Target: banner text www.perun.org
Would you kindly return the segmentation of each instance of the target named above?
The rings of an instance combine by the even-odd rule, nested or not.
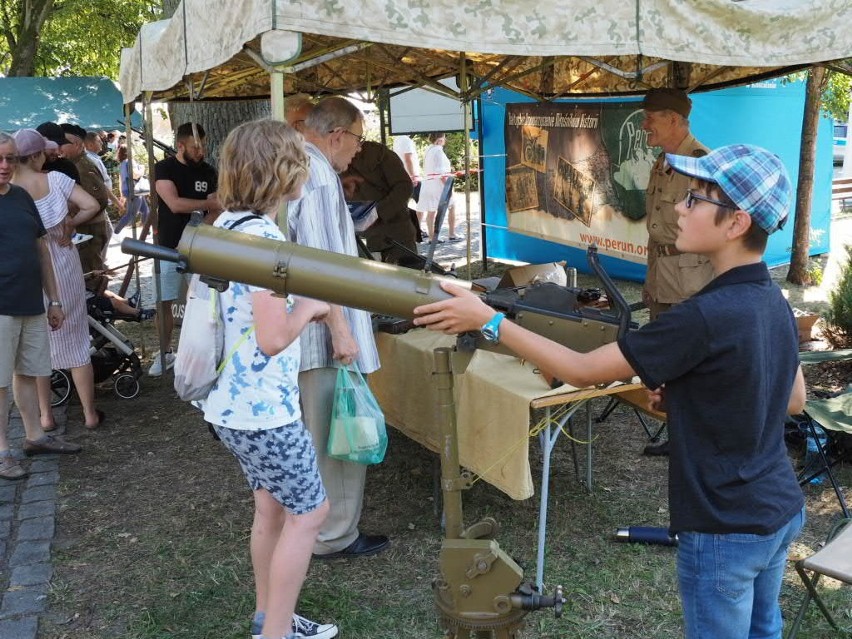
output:
[[[643,256],[647,256],[647,246],[618,239],[583,233],[579,233],[580,242],[584,244],[595,244],[601,249],[605,251],[612,251]]]

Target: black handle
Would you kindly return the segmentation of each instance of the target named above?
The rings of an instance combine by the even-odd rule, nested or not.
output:
[[[123,253],[153,258],[163,261],[179,263],[181,259],[180,253],[175,249],[156,245],[142,241],[129,238],[122,239],[121,248]]]
[[[631,318],[631,310],[625,299],[608,274],[600,264],[597,245],[593,244],[588,247],[587,254],[587,260],[594,273],[601,279],[609,301],[611,305],[615,308],[619,324],[618,337],[620,338],[627,334],[630,326]]]

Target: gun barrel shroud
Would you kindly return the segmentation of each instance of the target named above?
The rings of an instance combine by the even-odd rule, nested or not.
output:
[[[186,227],[176,251],[127,238],[122,243],[123,252],[180,263],[183,270],[227,281],[236,281],[273,290],[282,294],[294,294],[392,316],[411,319],[416,306],[446,299],[451,296],[439,287],[444,280],[469,289],[469,282],[439,276],[421,271],[302,246],[292,242],[279,241],[202,224]]]

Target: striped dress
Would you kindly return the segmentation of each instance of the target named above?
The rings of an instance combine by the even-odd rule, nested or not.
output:
[[[63,247],[58,244],[63,235],[63,221],[68,213],[68,199],[75,185],[72,179],[56,171],[47,173],[49,194],[35,202],[46,230],[49,250],[65,317],[62,327],[56,331],[49,331],[52,369],[65,369],[79,367],[90,363],[90,341],[86,305],[86,294],[82,269],[76,245]]]

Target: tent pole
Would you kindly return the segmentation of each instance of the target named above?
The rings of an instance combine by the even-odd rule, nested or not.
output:
[[[270,90],[271,110],[272,118],[281,121],[286,121],[285,112],[285,100],[284,96],[285,86],[285,75],[282,67],[274,67],[270,73]],[[289,237],[287,203],[284,202],[278,212],[277,221],[279,228],[285,236]]]
[[[380,141],[383,146],[387,146],[387,136],[386,107],[388,102],[387,99],[387,92],[383,90],[378,90],[376,96],[377,96],[376,103],[378,108],[380,124]]]
[[[467,62],[465,52],[461,52],[461,71],[459,85],[463,108],[464,130],[464,148],[465,200],[466,228],[466,260],[468,272],[468,277],[470,277],[472,259],[471,252],[471,244],[470,183],[470,127],[471,105],[469,93],[469,79],[467,73]]]
[[[150,191],[150,199],[149,220],[153,220],[154,229],[157,229],[158,209],[158,199],[155,186],[156,182],[155,167],[156,159],[154,155],[153,134],[153,114],[151,102],[152,92],[147,92],[143,95],[144,115],[144,129],[145,143],[148,160],[148,174],[152,187]],[[157,318],[163,318],[163,304],[160,277],[160,260],[154,260],[154,281],[156,294]],[[160,361],[163,365],[165,373],[166,327],[162,321],[157,321],[156,325],[158,333]],[[155,230],[153,234],[154,243],[159,245],[159,237]],[[132,169],[132,160],[129,164],[129,168]],[[173,302],[169,301],[165,303],[171,304]],[[128,141],[132,140],[128,135]],[[150,176],[154,178],[152,182]]]

